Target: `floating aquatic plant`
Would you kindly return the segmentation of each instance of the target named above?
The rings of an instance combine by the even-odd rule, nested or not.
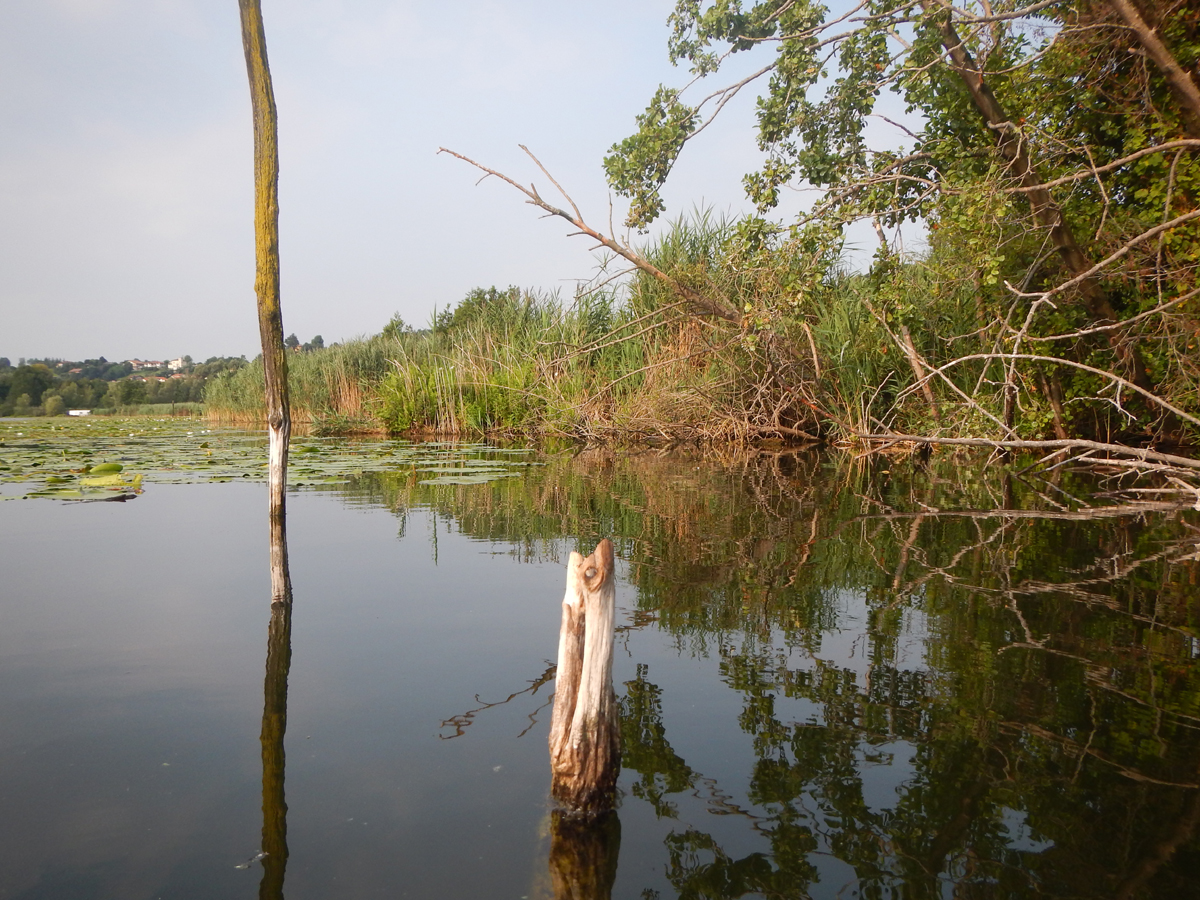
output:
[[[230,428],[197,428],[194,421],[167,419],[104,419],[65,419],[0,422],[0,499],[49,498],[68,500],[102,499],[140,494],[144,485],[267,480],[267,444],[265,434]],[[434,485],[477,484],[518,474],[531,463],[524,452],[498,449],[479,443],[421,443],[384,439],[351,440],[298,435],[292,442],[288,481],[290,487],[341,484],[362,473],[406,471],[430,476],[419,482]],[[3,489],[11,483],[27,486],[22,494]]]

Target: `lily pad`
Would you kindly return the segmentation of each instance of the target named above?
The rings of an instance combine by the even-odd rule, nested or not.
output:
[[[0,418],[0,485],[17,483],[26,488],[25,497],[102,498],[115,491],[138,490],[144,484],[172,484],[267,480],[267,440],[263,431],[200,427],[195,420],[91,417],[87,419],[27,421],[11,424]],[[527,451],[493,448],[481,443],[416,443],[404,440],[376,439],[361,440],[302,436],[292,444],[289,486],[318,490],[346,483],[355,476],[375,472],[434,476],[419,483],[434,485],[470,485],[518,474],[532,464]]]

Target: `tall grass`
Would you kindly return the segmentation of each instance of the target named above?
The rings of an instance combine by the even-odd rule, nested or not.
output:
[[[869,386],[881,383],[877,341],[852,281],[827,285],[814,305],[797,315],[785,294],[805,261],[782,254],[739,255],[738,223],[701,213],[677,222],[644,252],[659,268],[691,286],[752,312],[743,328],[720,326],[693,315],[670,289],[653,278],[636,275],[622,287],[581,292],[570,302],[513,288],[472,291],[455,309],[443,312],[422,332],[392,326],[379,335],[288,357],[294,419],[320,430],[340,431],[368,428],[425,435],[532,434],[592,442],[624,441],[739,440],[818,433],[862,405]],[[262,422],[262,366],[257,362],[210,383],[205,398],[211,416],[221,421]],[[853,420],[870,421],[870,410],[860,409]],[[823,405],[838,411],[822,418]]]
[[[193,401],[175,403],[158,403],[127,405],[116,407],[99,407],[92,410],[91,414],[95,416],[107,416],[126,417],[130,416],[177,417],[201,417],[206,415],[205,404]]]
[[[551,435],[589,443],[835,439],[888,428],[904,433],[993,434],[1001,417],[1010,417],[1021,436],[1043,436],[1052,425],[1047,375],[1025,365],[1011,377],[998,360],[959,362],[965,356],[995,353],[1007,345],[1009,298],[956,275],[957,259],[881,260],[868,273],[847,272],[823,245],[752,220],[728,221],[700,211],[664,232],[642,252],[673,279],[745,313],[741,323],[718,322],[695,315],[669,286],[637,273],[623,284],[581,292],[571,300],[514,289],[477,289],[418,332],[394,322],[383,333],[322,350],[288,356],[294,421],[328,433],[368,429],[422,435]],[[211,418],[256,424],[264,419],[261,365],[257,362],[210,382],[205,400]],[[1005,408],[1015,382],[1022,392],[1016,408]]]
[[[337,430],[380,429],[382,425],[378,418],[375,394],[378,384],[390,371],[390,360],[395,354],[394,342],[381,336],[357,339],[326,349],[288,355],[288,372],[293,421],[300,425]],[[210,419],[227,424],[260,424],[265,420],[264,379],[261,357],[246,366],[211,379],[206,387],[205,401]]]

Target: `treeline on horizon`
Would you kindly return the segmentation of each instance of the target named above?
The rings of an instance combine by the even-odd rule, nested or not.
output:
[[[154,414],[169,411],[192,414],[201,412],[205,388],[209,380],[219,374],[235,371],[248,363],[245,356],[213,356],[199,364],[187,355],[156,366],[136,360],[113,362],[101,357],[79,361],[70,361],[55,357],[20,359],[15,367],[7,357],[0,357],[0,416],[54,416],[67,414],[68,410],[88,410],[130,414]],[[323,337],[319,334],[303,344],[293,333],[285,339],[285,347],[298,353],[325,349]]]
[[[235,370],[247,364],[245,357],[211,357],[202,363],[195,363],[190,356],[184,356],[179,370],[142,368],[135,371],[130,361],[110,362],[103,357],[79,361],[68,361],[56,358],[22,359],[14,367],[8,358],[0,357],[0,416],[62,416],[72,409],[103,410],[130,412],[149,406],[161,408],[184,404],[191,412],[201,403],[207,381],[218,374]]]

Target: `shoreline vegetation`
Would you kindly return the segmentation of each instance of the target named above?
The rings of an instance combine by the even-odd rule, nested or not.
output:
[[[743,256],[746,220],[727,221],[702,213],[681,220],[643,253],[671,278],[723,296],[745,313],[738,323],[696,317],[664,282],[637,271],[623,289],[602,282],[567,301],[518,289],[477,289],[418,332],[396,318],[379,334],[288,358],[295,419],[322,435],[377,431],[410,436],[558,438],[582,444],[781,443],[874,443],[904,434],[928,441],[983,440],[1113,445],[1190,458],[1194,451],[1200,364],[1185,348],[1200,331],[1200,312],[1194,300],[1176,306],[1170,321],[1146,321],[1161,351],[1147,356],[1160,390],[1152,399],[1110,373],[1113,350],[1073,335],[1054,344],[1028,334],[1029,353],[1013,344],[1009,320],[988,318],[986,287],[953,276],[959,247],[934,240],[926,257],[905,262],[893,258],[865,273],[852,273],[826,261],[827,275],[800,296],[789,292],[807,261],[768,237],[754,258]],[[252,425],[264,421],[261,361],[213,379],[205,392],[207,414],[214,423]],[[1048,324],[1050,335],[1071,326],[1058,320]]]
[[[186,355],[169,363],[134,360],[111,362],[103,357],[75,362],[56,358],[21,360],[14,367],[8,358],[0,357],[0,418],[57,417],[72,415],[144,416],[203,415],[203,397],[207,381],[219,373],[236,369],[247,364],[245,357],[212,357],[201,363]]]
[[[624,239],[591,224],[546,166],[524,145],[538,182],[508,176],[445,147],[439,150],[506,186],[607,253],[593,279],[569,298],[512,288],[478,288],[417,331],[396,317],[379,334],[292,355],[276,326],[264,346],[274,376],[265,379],[262,358],[214,376],[204,386],[205,414],[212,422],[260,427],[269,416],[262,397],[286,364],[295,422],[319,435],[383,432],[411,437],[567,440],[579,445],[815,445],[916,450],[943,445],[1040,452],[1042,467],[1075,461],[1133,475],[1151,473],[1200,498],[1200,98],[1200,8],[1171,0],[1149,3],[1140,11],[1124,0],[1008,6],[868,3],[843,17],[814,4],[760,0],[744,5],[677,3],[668,56],[692,72],[684,87],[659,86],[630,136],[612,146],[603,164],[610,189],[628,203]],[[764,163],[742,180],[756,214],[729,219],[698,209],[635,247],[628,234],[645,234],[666,209],[660,192],[689,141],[712,124],[729,98],[757,82],[756,136]],[[868,270],[851,272],[842,253],[848,225],[871,222],[880,243]],[[755,53],[766,64],[756,74],[703,95],[732,53]],[[33,371],[18,371],[0,402],[27,412],[40,395]],[[812,206],[774,222],[784,189],[818,191]],[[876,109],[885,94],[903,101],[912,117],[897,124]],[[869,119],[882,120],[900,132],[887,147],[872,146]],[[902,250],[901,227],[915,222],[926,241],[918,254]],[[278,429],[281,404],[269,414]]]

